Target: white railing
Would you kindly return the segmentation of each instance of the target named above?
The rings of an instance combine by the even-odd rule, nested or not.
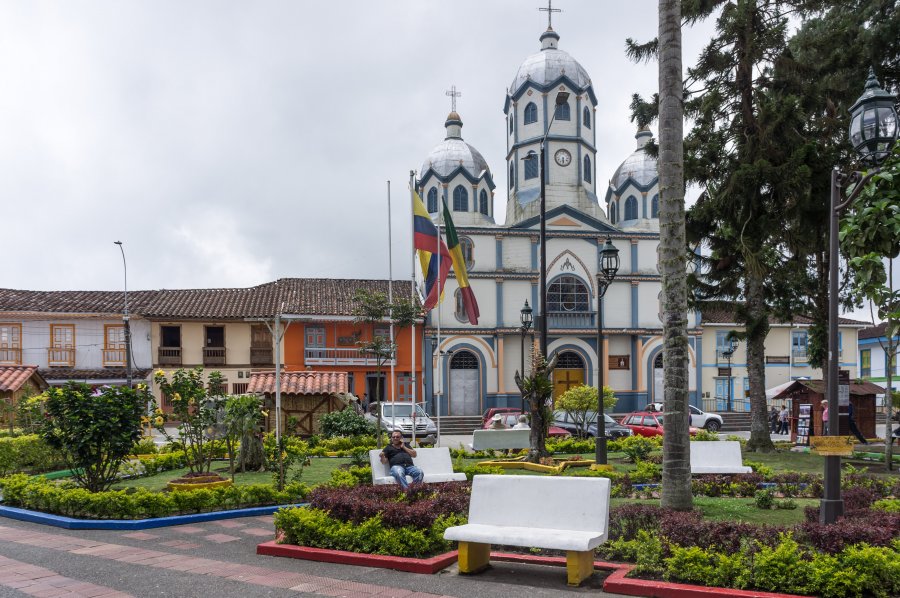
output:
[[[547,313],[549,328],[566,329],[592,328],[596,325],[594,317],[596,312],[591,311],[581,312],[551,312]]]
[[[308,365],[354,365],[373,366],[377,365],[377,359],[373,356],[358,348],[315,347],[305,349],[305,363]],[[395,359],[389,359],[385,361],[384,365],[395,365]]]

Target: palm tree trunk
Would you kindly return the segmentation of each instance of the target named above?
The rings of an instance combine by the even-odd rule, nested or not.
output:
[[[665,406],[661,505],[678,510],[690,510],[692,506],[690,460],[688,392],[687,295],[683,154],[683,96],[681,30],[681,0],[659,0],[659,106],[660,140],[659,161],[660,189],[660,271],[662,279],[663,303]]]

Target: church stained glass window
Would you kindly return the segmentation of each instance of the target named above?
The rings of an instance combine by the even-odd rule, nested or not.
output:
[[[462,185],[458,185],[453,192],[453,211],[465,212],[468,211],[468,192]]]
[[[509,134],[512,135],[514,130],[514,116],[511,114],[509,117]]]
[[[590,110],[586,107],[584,107],[583,112],[583,123],[586,128],[591,129],[591,117]]]
[[[489,215],[488,200],[488,194],[483,188],[480,192],[480,213],[485,215]]]
[[[633,196],[629,196],[625,203],[624,215],[623,220],[627,221],[630,220],[636,220],[638,217],[638,208],[637,199]]]
[[[585,181],[591,183],[592,179],[591,161],[589,156],[585,155],[583,162],[583,171],[584,169],[583,177]]]
[[[525,170],[525,174],[524,176],[526,180],[532,179],[538,177],[538,156],[534,151],[528,153],[528,154],[524,160]]]
[[[577,277],[570,275],[563,275],[551,282],[548,288],[548,312],[589,312],[589,293],[584,283]]]
[[[434,186],[427,192],[427,209],[429,213],[437,213],[438,209],[437,190]]]
[[[659,195],[655,194],[651,201],[651,218],[659,218]]]
[[[509,186],[511,190],[514,186],[515,182],[515,171],[514,164],[510,162],[509,169]]]
[[[609,208],[609,217],[611,224],[615,224],[617,220],[617,208],[615,203],[610,203]]]
[[[537,107],[535,103],[531,102],[525,107],[524,114],[524,124],[529,124],[537,122]]]
[[[556,120],[570,120],[570,108],[568,103],[556,106]]]

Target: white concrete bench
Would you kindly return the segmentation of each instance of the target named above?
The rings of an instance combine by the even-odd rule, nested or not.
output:
[[[514,429],[500,430],[484,429],[473,431],[473,437],[471,447],[474,450],[503,449],[519,449],[530,448],[530,429]]]
[[[596,478],[476,475],[473,480],[467,525],[447,528],[444,539],[459,542],[459,558],[458,565],[460,573],[476,573],[489,566],[490,548],[491,544],[542,548],[567,551],[568,585],[576,586],[593,573],[594,549],[607,540],[610,496],[610,479]]]
[[[742,459],[740,443],[736,441],[695,441],[690,444],[691,474],[728,474],[751,473],[753,469],[742,465]]]
[[[424,472],[423,483],[432,483],[454,481],[463,481],[467,479],[465,473],[454,473],[448,446],[436,448],[416,448],[417,455],[412,462]],[[396,480],[390,475],[390,466],[380,461],[381,449],[374,449],[369,451],[373,482],[374,485],[396,484]],[[412,482],[411,478],[407,475],[408,480]]]

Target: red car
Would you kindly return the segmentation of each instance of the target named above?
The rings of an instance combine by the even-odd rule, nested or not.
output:
[[[503,417],[502,421],[509,429],[518,423],[518,418],[521,413],[521,408],[492,408],[486,411],[481,429],[490,429],[494,416],[499,414]],[[548,430],[548,436],[553,437],[567,437],[571,435],[568,431],[560,427],[551,425]]]
[[[663,435],[663,414],[656,412],[633,412],[623,417],[620,421],[621,424],[631,429],[635,435],[650,437]],[[697,428],[689,427],[689,435],[693,436],[697,434]]]

